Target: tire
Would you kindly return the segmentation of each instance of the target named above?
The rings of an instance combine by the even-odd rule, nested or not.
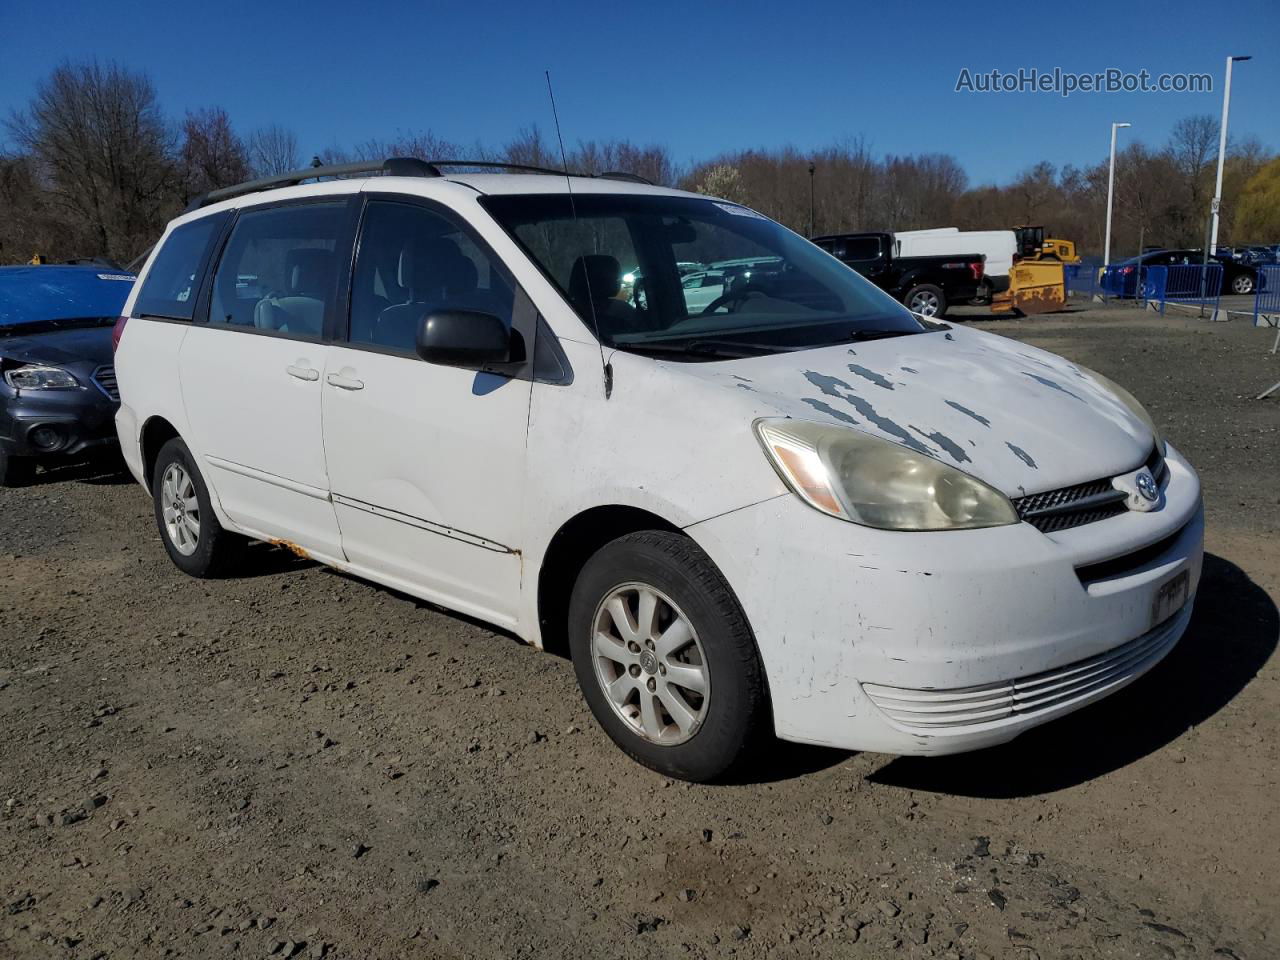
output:
[[[188,448],[182,440],[175,438],[168,441],[159,452],[152,478],[154,512],[161,539],[173,563],[186,574],[199,578],[212,578],[225,575],[239,556],[245,541],[240,537],[223,529],[213,511],[207,487]]]
[[[1242,273],[1235,276],[1230,282],[1230,289],[1232,293],[1239,295],[1247,295],[1253,293],[1254,289],[1254,278],[1246,274]]]
[[[747,619],[725,579],[706,554],[689,538],[668,532],[648,531],[630,534],[606,544],[590,558],[579,575],[572,594],[569,613],[570,651],[580,688],[596,720],[619,747],[638,762],[670,777],[696,782],[717,781],[736,766],[767,729],[768,705],[763,669]],[[654,597],[649,629],[640,628],[643,593]],[[617,707],[605,688],[607,682],[624,691]],[[612,609],[627,619],[627,628],[618,628]],[[663,638],[676,645],[663,651]],[[598,632],[610,640],[597,640]]]
[[[35,460],[28,457],[14,456],[0,448],[0,487],[21,487],[31,483],[35,473]]]
[[[928,317],[940,319],[945,316],[947,309],[947,301],[942,289],[933,284],[920,284],[911,288],[903,298],[903,302],[910,310]]]

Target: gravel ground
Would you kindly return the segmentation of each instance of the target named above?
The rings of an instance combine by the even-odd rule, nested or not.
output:
[[[55,470],[30,489],[0,490],[0,803],[0,957],[633,957],[1260,958],[1280,956],[1280,831],[1276,817],[1280,684],[1274,651],[1280,626],[1280,403],[1247,399],[1280,377],[1267,331],[1118,309],[981,325],[1065,354],[1129,385],[1203,473],[1210,550],[1192,628],[1177,649],[1147,677],[1105,702],[984,753],[929,761],[778,745],[760,756],[744,782],[711,788],[674,783],[630,763],[598,730],[582,705],[569,664],[478,624],[262,546],[241,578],[207,583],[184,578],[164,556],[144,493],[118,473],[96,465]]]

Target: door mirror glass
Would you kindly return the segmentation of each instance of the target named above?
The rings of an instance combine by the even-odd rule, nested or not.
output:
[[[500,318],[491,314],[464,310],[443,310],[430,313],[420,321],[416,341],[416,352],[422,360],[443,365],[466,367],[480,367],[513,363],[524,361],[523,348],[519,339]]]

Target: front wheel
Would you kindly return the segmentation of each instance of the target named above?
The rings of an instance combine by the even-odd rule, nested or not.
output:
[[[689,538],[659,530],[622,536],[601,548],[586,564],[574,588],[569,612],[570,648],[577,679],[590,709],[610,738],[635,760],[669,776],[701,783],[719,778],[735,766],[764,730],[768,710],[763,670],[746,617],[724,578],[706,554]]]
[[[229,569],[244,543],[243,539],[223,529],[212,509],[209,492],[189,450],[182,440],[175,438],[167,442],[159,451],[152,479],[155,518],[166,550],[174,564],[185,573],[198,578],[210,578],[222,575]]]
[[[1246,274],[1238,274],[1231,282],[1231,288],[1233,293],[1240,295],[1246,295],[1252,293],[1254,288],[1254,281],[1252,277]]]
[[[931,318],[942,318],[946,313],[947,305],[944,293],[941,288],[931,284],[920,284],[910,289],[904,298],[903,302],[912,312]]]

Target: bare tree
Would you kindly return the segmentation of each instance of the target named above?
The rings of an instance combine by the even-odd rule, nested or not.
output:
[[[298,169],[301,165],[296,135],[290,130],[278,125],[273,124],[256,130],[250,135],[248,143],[248,157],[253,177],[263,177],[279,175]]]
[[[7,124],[14,141],[31,157],[53,204],[76,225],[84,252],[127,260],[152,242],[172,203],[175,175],[172,142],[148,77],[115,64],[104,66],[94,63],[59,66],[46,81],[40,83],[28,110],[14,113]]]
[[[249,163],[245,145],[233,131],[226,111],[220,108],[188,112],[182,128],[182,139],[179,157],[185,201],[194,195],[249,180]]]

